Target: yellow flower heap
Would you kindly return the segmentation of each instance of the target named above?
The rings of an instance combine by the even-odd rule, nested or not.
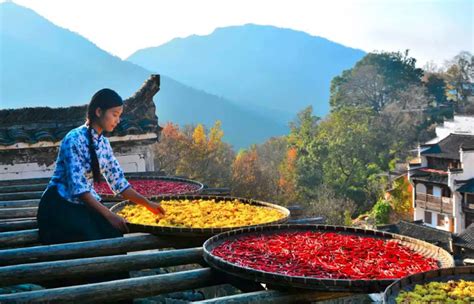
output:
[[[176,200],[162,201],[161,204],[165,211],[165,216],[156,215],[147,210],[146,208],[138,205],[128,205],[118,213],[131,223],[147,225],[195,228],[237,227],[267,223],[282,219],[285,215],[278,210],[269,207],[252,205],[243,203],[237,200],[232,200],[218,201],[212,200],[199,199],[195,200]]]

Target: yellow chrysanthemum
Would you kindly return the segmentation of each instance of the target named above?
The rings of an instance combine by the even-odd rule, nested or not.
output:
[[[268,207],[245,204],[237,200],[221,201],[198,199],[200,200],[173,200],[160,202],[165,211],[165,216],[159,216],[155,215],[142,206],[136,205],[129,205],[122,209],[119,214],[131,223],[148,225],[197,228],[237,227],[260,224],[272,222],[280,219],[285,216],[282,212]]]

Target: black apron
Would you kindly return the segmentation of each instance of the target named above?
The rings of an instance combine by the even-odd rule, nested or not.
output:
[[[37,217],[39,232],[39,236],[41,244],[53,244],[94,240],[109,238],[122,237],[122,233],[111,225],[103,216],[86,205],[71,203],[59,195],[56,185],[48,188],[42,196],[39,205]]]

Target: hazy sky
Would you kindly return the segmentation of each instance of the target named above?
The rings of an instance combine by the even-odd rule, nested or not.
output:
[[[210,34],[215,28],[250,23],[270,25],[304,31],[312,35],[321,36],[333,41],[369,52],[375,50],[395,51],[409,49],[421,65],[430,60],[441,63],[463,50],[474,52],[474,0],[275,0],[126,0],[14,0],[15,3],[31,8],[57,25],[67,28],[82,35],[103,49],[122,58],[126,58],[138,49],[162,44],[176,37],[185,37],[193,34],[202,35]]]

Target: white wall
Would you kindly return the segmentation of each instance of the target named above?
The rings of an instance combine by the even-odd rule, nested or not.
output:
[[[461,186],[455,183],[456,180],[466,180],[474,178],[474,151],[464,151],[460,150],[460,158],[462,166],[462,172],[449,172],[448,179],[448,183],[450,187],[454,194],[453,197],[453,204],[454,226],[454,232],[459,233],[463,231],[464,224],[462,208],[462,203],[461,196],[458,192],[454,192]]]
[[[414,214],[414,218],[415,222],[417,220],[423,220],[424,222],[424,213],[425,209],[417,207],[416,209],[415,207]]]
[[[39,165],[36,163],[21,163],[23,164],[5,165],[0,165],[0,180],[14,180],[19,179],[42,178],[48,178],[52,176],[55,166],[55,162],[51,166]],[[150,162],[149,158],[153,155],[139,154],[133,154],[131,155],[115,155],[121,166],[124,172],[137,172],[154,171],[152,166],[150,171]]]
[[[452,121],[445,121],[442,126],[436,127],[436,133],[437,137],[435,143],[447,137],[450,133],[469,134],[474,134],[474,116],[459,116],[455,115]],[[431,139],[430,143],[434,141]]]
[[[463,177],[465,177],[465,179],[469,179],[474,177],[474,151],[465,151],[461,150],[460,153],[460,160],[462,165],[463,173]]]
[[[426,192],[426,186],[424,184],[420,183],[419,182],[416,186],[416,193],[420,193],[425,194]]]
[[[154,171],[154,155],[151,146],[138,144],[132,145],[129,144],[130,147],[125,149],[126,151],[121,154],[118,152],[114,154],[125,172],[137,172]],[[51,177],[54,171],[55,163],[49,166],[41,165],[37,163],[17,163],[13,165],[9,164],[2,164],[0,159],[0,180],[7,180]],[[156,139],[157,135],[153,133],[136,135],[128,135],[120,137],[110,137],[109,139],[113,147],[117,145],[121,147],[125,141],[129,143],[134,141]],[[0,150],[7,150],[30,149],[40,148],[57,147],[61,142],[39,142],[35,144],[18,143],[10,146],[0,146]],[[30,150],[33,154],[36,150]],[[53,156],[56,160],[57,155]]]
[[[444,224],[439,226],[438,225],[438,215],[439,213],[421,208],[415,208],[414,216],[414,220],[422,220],[426,226],[432,227],[435,228],[446,231],[449,231],[449,217],[445,215],[442,215],[444,219]],[[424,222],[425,218],[425,211],[431,212],[431,224],[427,223]]]
[[[51,165],[52,166],[39,165],[36,163],[22,163],[24,164],[4,165],[0,165],[0,180],[30,179],[31,178],[42,178],[51,177],[55,168],[55,164]]]
[[[124,172],[142,172],[146,171],[146,164],[145,159],[142,155],[138,155],[134,154],[136,155],[117,155],[116,157],[120,164]]]

